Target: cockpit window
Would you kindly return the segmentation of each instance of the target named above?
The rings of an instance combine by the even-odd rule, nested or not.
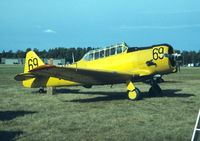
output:
[[[103,49],[99,49],[91,51],[86,54],[83,59],[87,61],[98,60],[96,59],[107,57],[113,55],[119,54],[125,52],[128,48],[129,47],[125,44],[123,43],[120,45],[118,45],[107,47]]]
[[[95,52],[95,59],[99,59],[99,52]]]
[[[104,58],[105,57],[104,52],[104,50],[103,50],[101,51],[100,52],[100,58]]]
[[[117,49],[117,54],[121,53],[122,51],[122,46],[118,46]]]
[[[107,58],[110,54],[110,49],[106,49],[105,55]]]
[[[94,60],[93,59],[94,54],[92,53],[91,52],[88,56],[88,61]]]
[[[115,52],[116,48],[111,48],[111,55],[115,55]]]

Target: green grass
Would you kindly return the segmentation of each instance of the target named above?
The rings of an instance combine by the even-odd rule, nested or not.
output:
[[[25,88],[18,82],[12,79],[18,73],[23,72],[23,67],[19,65],[0,65],[0,140],[17,140],[22,141],[33,140],[37,141],[42,140],[76,141],[80,140],[84,141],[87,140],[102,141],[106,140],[113,141],[129,140],[144,141],[186,141],[191,139],[196,118],[200,104],[200,68],[182,68],[182,72],[165,76],[166,83],[160,84],[164,94],[163,97],[150,98],[146,97],[149,86],[141,83],[136,83],[136,86],[141,90],[144,97],[141,101],[129,101],[126,97],[126,88],[125,84],[114,85],[111,89],[110,86],[95,86],[91,89],[88,89],[80,87],[65,87],[57,88],[57,93],[54,95],[38,94],[36,89]]]

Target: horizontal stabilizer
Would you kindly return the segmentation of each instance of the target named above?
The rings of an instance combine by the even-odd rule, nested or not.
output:
[[[17,75],[13,78],[18,81],[22,81],[34,78],[36,77],[34,74],[30,73],[22,73]]]

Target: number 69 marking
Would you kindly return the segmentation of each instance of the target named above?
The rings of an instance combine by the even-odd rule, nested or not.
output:
[[[164,55],[164,48],[162,47],[158,48],[154,48],[153,51],[153,58],[154,60],[163,59],[164,57],[163,53]]]
[[[29,71],[33,69],[34,68],[39,66],[38,61],[38,59],[36,58],[32,58],[34,59],[29,59],[28,62],[28,69]]]

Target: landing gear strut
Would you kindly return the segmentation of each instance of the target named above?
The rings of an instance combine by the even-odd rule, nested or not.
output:
[[[158,85],[156,80],[152,79],[150,83],[151,84],[151,88],[149,90],[149,95],[150,97],[154,97],[158,96],[161,97],[162,95],[162,91],[159,85]]]
[[[129,99],[133,101],[141,99],[141,95],[139,90],[137,87],[136,89],[132,81],[130,80],[128,81],[127,82],[127,94]]]

